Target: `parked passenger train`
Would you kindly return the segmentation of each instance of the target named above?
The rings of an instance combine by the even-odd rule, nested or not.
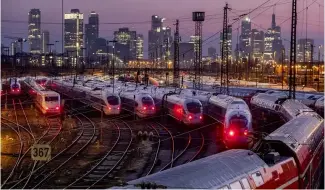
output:
[[[21,94],[21,90],[22,92],[20,81],[19,83],[18,78],[11,78],[10,81],[10,94],[14,95],[18,95]]]
[[[124,89],[119,92],[119,96],[121,97],[123,107],[128,111],[133,112],[135,112],[136,115],[141,118],[152,116],[157,113],[156,112],[156,106],[152,96],[147,93],[140,92],[134,89]]]
[[[167,96],[167,102],[163,105],[167,105],[169,115],[173,117],[177,120],[187,125],[192,125],[201,124],[203,120],[203,107],[200,101],[196,99],[190,98],[186,98],[179,95],[169,95],[171,96]]]
[[[80,102],[90,105],[95,109],[99,111],[103,111],[106,115],[116,115],[120,114],[121,110],[121,101],[120,97],[116,94],[111,93],[109,92],[104,88],[97,87],[93,88],[87,87],[88,86],[76,85],[72,86],[74,85],[70,82],[72,81],[67,81],[61,82],[55,81],[56,87],[55,89],[60,92],[70,97],[77,98],[78,98]]]
[[[222,139],[227,147],[232,148],[242,147],[246,148],[251,146],[252,142],[251,136],[249,138],[249,133],[253,132],[252,123],[252,116],[248,106],[247,105],[244,100],[226,95],[220,94],[218,95],[214,95],[210,97],[208,104],[208,115],[220,121],[223,121]]]
[[[314,112],[303,112],[294,118],[269,135],[254,147],[253,151],[247,150],[236,149],[223,152],[182,165],[151,175],[128,182],[124,188],[129,189],[138,187],[155,188],[172,188],[195,189],[316,189],[320,188],[320,183],[323,181],[324,167],[324,120]]]
[[[60,103],[61,104],[60,96],[57,92],[45,90],[39,90],[37,91],[36,92],[36,97],[35,101],[36,105],[41,111],[43,114],[52,113],[60,113],[61,111]]]

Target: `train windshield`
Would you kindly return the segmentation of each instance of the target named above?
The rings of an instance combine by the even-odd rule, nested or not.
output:
[[[238,101],[234,101],[230,104],[244,104],[244,102]]]
[[[50,101],[58,101],[59,100],[58,96],[47,96],[46,98],[45,96],[45,101],[49,102]]]
[[[191,113],[196,114],[201,112],[201,105],[199,103],[195,102],[190,102],[186,104],[187,108],[187,110]]]
[[[143,97],[142,100],[143,105],[146,106],[153,106],[154,104],[153,100],[149,97]]]
[[[108,104],[113,105],[118,105],[119,104],[119,100],[118,97],[114,96],[108,96],[107,98]]]
[[[246,118],[241,117],[238,117],[230,119],[230,124],[231,128],[234,128],[239,130],[245,128],[246,128],[247,124],[247,122]]]
[[[13,84],[12,87],[14,89],[19,88],[19,85],[17,84]]]

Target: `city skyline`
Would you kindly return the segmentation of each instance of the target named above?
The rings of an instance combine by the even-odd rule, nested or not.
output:
[[[144,56],[147,57],[148,45],[148,38],[147,33],[151,26],[150,17],[153,15],[158,15],[166,19],[164,22],[166,26],[171,27],[173,34],[174,28],[173,24],[176,18],[180,18],[180,32],[183,41],[189,41],[190,36],[194,34],[194,23],[190,20],[192,10],[201,10],[206,11],[206,15],[210,15],[203,24],[203,40],[221,30],[222,16],[222,8],[225,2],[220,2],[216,7],[212,8],[208,3],[213,4],[217,4],[212,1],[205,1],[201,4],[194,1],[190,1],[176,14],[176,8],[172,6],[168,7],[171,1],[164,1],[165,3],[158,1],[156,2],[158,7],[154,7],[151,12],[141,12],[141,3],[152,4],[149,1],[143,0],[135,4],[131,1],[125,0],[122,2],[104,2],[100,0],[94,1],[102,4],[109,5],[108,10],[121,6],[124,3],[128,3],[132,7],[131,5],[135,5],[133,10],[128,12],[128,14],[122,13],[111,12],[103,10],[103,6],[99,6],[94,3],[72,3],[75,1],[68,1],[64,2],[64,13],[68,13],[71,9],[78,8],[86,19],[90,15],[91,11],[95,11],[101,18],[99,29],[99,36],[108,39],[113,39],[113,32],[123,27],[127,27],[144,36]],[[8,10],[12,10],[13,5],[19,2],[19,0],[14,0],[9,2],[3,2],[2,20],[9,21],[2,24],[2,40],[5,45],[10,44],[10,39],[3,39],[3,35],[22,36],[27,36],[27,17],[22,15],[26,9],[26,13],[33,8],[39,8],[42,13],[41,29],[51,31],[51,40],[58,40],[58,51],[62,52],[62,33],[61,1],[50,9],[44,5],[48,5],[52,7],[51,2],[47,3],[43,1],[31,0],[34,2],[33,6],[27,5],[23,7],[15,14],[9,14]],[[324,33],[323,24],[323,18],[324,12],[321,8],[321,26],[317,27],[318,17],[318,3],[311,5],[316,11],[308,11],[308,19],[311,25],[308,25],[308,38],[314,39],[316,45],[324,42],[323,33]],[[291,21],[290,19],[281,25],[283,21],[290,17],[289,12],[279,11],[282,10],[290,10],[291,4],[277,5],[275,11],[277,23],[279,23],[282,29],[282,36],[284,40],[285,49],[289,47],[288,41],[290,33],[289,26]],[[274,10],[271,8],[259,15],[261,11],[257,11],[249,15],[252,20],[252,29],[256,29],[260,31],[267,32],[262,28],[267,29],[271,27],[271,16]],[[256,7],[266,1],[255,0],[255,6],[250,3],[244,4],[241,7],[230,0],[229,4],[232,8],[238,10],[242,10],[250,6]],[[215,47],[219,53],[219,35],[216,37],[212,38],[212,42],[203,45],[203,54],[207,55],[207,50],[210,46]],[[232,44],[234,52],[236,45],[236,40],[238,23],[233,25],[233,37]],[[301,28],[306,26],[298,22],[298,30],[297,34],[298,38],[303,38],[305,35]],[[126,24],[107,24],[110,22],[122,22]],[[265,4],[265,7],[272,5],[273,1]],[[115,14],[115,17],[106,17],[110,14]],[[298,1],[298,11],[302,8],[299,3]],[[59,16],[53,17],[54,12]],[[230,16],[235,16],[230,11]],[[129,10],[126,6],[123,10]],[[298,18],[302,17],[300,12]],[[10,30],[14,30],[14,32],[9,33]],[[89,5],[86,9],[84,5]],[[10,22],[12,21],[22,21],[20,22]],[[34,6],[39,4],[39,7]],[[89,23],[86,20],[85,24]]]

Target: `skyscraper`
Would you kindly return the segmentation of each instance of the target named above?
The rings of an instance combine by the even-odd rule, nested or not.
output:
[[[259,31],[256,29],[254,29],[250,32],[252,33],[251,40],[252,53],[254,58],[258,58],[261,59],[263,55],[264,49],[264,33],[263,31]]]
[[[47,43],[48,45],[50,41],[49,32],[50,31],[45,30],[42,32],[42,53],[49,53],[49,49]]]
[[[304,62],[304,55],[305,53],[305,58],[306,62],[310,62],[311,60],[311,45],[315,44],[313,39],[299,39],[297,43],[297,62]]]
[[[281,52],[283,47],[282,43],[281,34],[281,28],[280,26],[276,26],[275,16],[274,12],[272,15],[272,19],[271,28],[268,28],[267,32],[265,33],[264,42],[264,50],[265,48],[264,56],[264,60],[279,60],[281,57]]]
[[[239,46],[239,51],[241,51],[243,56],[248,56],[248,55],[251,51],[251,22],[249,18],[249,17],[246,16],[242,21],[241,28],[241,32]]]
[[[129,28],[119,28],[119,30],[114,32],[114,36],[117,43],[115,44],[116,54],[120,59],[125,60],[123,59],[130,60],[136,59],[136,54],[137,36],[136,31],[130,31]]]
[[[172,39],[171,28],[169,27],[165,27],[163,26],[163,22],[165,19],[155,15],[152,16],[151,30],[149,30],[148,35],[149,39],[148,40],[148,56],[149,58],[153,56],[154,57],[159,60],[160,66],[162,66],[162,63],[171,58],[170,55],[170,49],[172,45]]]
[[[216,57],[216,48],[213,47],[209,47],[208,50],[208,56],[212,58],[213,59],[217,58]]]
[[[230,24],[228,27],[227,35],[226,48],[224,49],[225,57],[228,53],[228,58],[231,58],[232,56],[232,28]],[[220,36],[220,54],[222,54],[222,50],[223,38],[223,34],[221,31]]]
[[[28,14],[28,33],[29,47],[30,53],[41,53],[41,11],[38,9],[31,9]]]
[[[83,14],[79,12],[79,9],[73,9],[72,8],[71,13],[65,13],[64,18],[65,23],[64,24],[64,32],[65,30],[64,37],[64,52],[70,51],[69,52],[69,56],[75,56],[79,57],[83,55],[81,48],[84,47],[83,36]]]
[[[143,39],[144,41],[143,36],[142,34],[138,34],[137,36],[136,47],[136,58],[139,59],[143,59]]]
[[[93,11],[92,11],[88,19],[88,24],[86,24],[85,29],[85,35],[86,50],[90,56],[95,54],[98,47],[94,46],[96,45],[96,40],[99,36],[99,15]]]

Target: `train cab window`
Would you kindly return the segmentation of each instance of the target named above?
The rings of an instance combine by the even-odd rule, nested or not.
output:
[[[241,182],[244,189],[251,189],[250,185],[247,179],[246,178],[242,178],[244,179],[241,179]]]
[[[119,100],[118,97],[114,96],[109,96],[108,95],[107,100],[110,105],[118,105],[119,104]]]
[[[50,101],[57,101],[60,99],[56,96],[47,96],[46,98],[45,96],[45,101],[49,102]]]
[[[242,189],[242,187],[239,181],[237,181],[230,184],[231,189]]]
[[[257,187],[258,187],[264,184],[264,182],[262,176],[260,172],[255,172],[257,173],[253,173],[252,176],[254,182],[256,186]]]
[[[142,104],[143,102],[144,106],[153,106],[154,104],[151,98],[149,97],[143,97],[142,100]]]
[[[187,108],[187,110],[191,113],[196,114],[201,112],[201,105],[199,103],[195,102],[190,102],[186,104]]]

